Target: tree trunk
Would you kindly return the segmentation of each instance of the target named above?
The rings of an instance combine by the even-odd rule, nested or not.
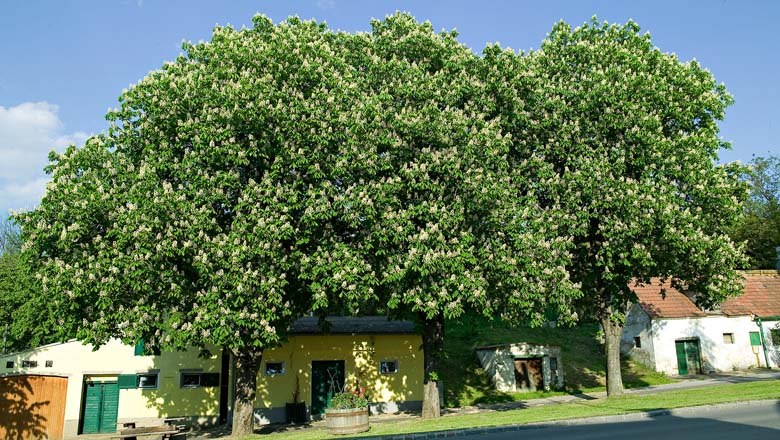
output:
[[[607,392],[607,396],[615,396],[623,394],[624,389],[622,380],[620,354],[620,344],[623,325],[616,322],[612,319],[610,310],[601,319],[602,328],[604,332],[606,358]]]
[[[235,398],[233,410],[232,431],[232,436],[239,437],[250,435],[253,433],[254,423],[254,407],[256,395],[257,383],[257,377],[262,359],[262,351],[256,351],[252,349],[243,349],[242,351],[233,351],[236,358],[235,367],[236,377]]]
[[[439,389],[440,373],[438,369],[443,348],[444,340],[444,318],[441,314],[432,319],[428,319],[423,316],[422,321],[423,356],[424,360],[424,388],[422,414],[422,418],[433,418],[440,417],[441,413],[441,403],[439,397]]]

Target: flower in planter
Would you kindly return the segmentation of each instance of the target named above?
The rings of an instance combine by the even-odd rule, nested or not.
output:
[[[368,401],[365,397],[355,393],[349,392],[342,392],[334,395],[330,402],[329,409],[342,409],[365,408],[368,406]]]

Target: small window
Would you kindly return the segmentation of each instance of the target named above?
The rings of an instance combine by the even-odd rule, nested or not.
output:
[[[184,372],[181,372],[181,387],[184,388],[211,387],[215,387],[219,386],[219,381],[220,377],[219,373]]]
[[[181,388],[190,388],[199,387],[200,385],[201,373],[181,373]]]
[[[388,361],[380,361],[380,374],[393,374],[398,372],[398,360],[390,360]]]
[[[45,367],[48,368],[52,368],[53,366],[53,362],[52,360],[49,360],[45,361]]]
[[[38,363],[37,361],[27,360],[23,360],[22,363],[22,368],[36,368],[38,367]]]
[[[637,336],[633,338],[634,344],[634,348],[640,348],[642,347],[641,342],[641,337]]]
[[[159,374],[155,373],[139,374],[138,373],[136,381],[137,388],[146,389],[154,389],[158,388],[158,375]]]
[[[734,344],[734,337],[733,333],[723,333],[723,340],[724,344]]]
[[[557,358],[555,357],[551,357],[549,361],[550,367],[550,369],[554,371],[558,369],[558,365]]]
[[[12,361],[7,361],[6,364],[6,368],[14,368],[14,362]]]
[[[266,362],[265,374],[271,376],[280,375],[284,374],[284,362]]]

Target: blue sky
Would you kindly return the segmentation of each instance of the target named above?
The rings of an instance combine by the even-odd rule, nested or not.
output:
[[[737,100],[722,124],[722,138],[733,142],[734,150],[721,153],[721,161],[750,160],[755,155],[780,154],[780,74],[780,37],[775,29],[780,19],[780,1],[743,1],[721,0],[699,1],[489,1],[363,1],[325,0],[274,2],[266,1],[163,1],[159,0],[75,1],[28,1],[0,0],[0,212],[34,206],[42,194],[46,179],[42,172],[49,149],[60,149],[71,142],[81,143],[89,134],[102,131],[107,126],[103,117],[107,109],[115,106],[121,90],[179,54],[181,40],[207,40],[215,24],[249,25],[255,12],[263,13],[278,21],[292,15],[326,21],[330,27],[350,31],[368,30],[370,18],[380,18],[397,10],[410,11],[419,20],[430,20],[437,29],[458,29],[463,42],[478,52],[490,41],[517,49],[536,48],[555,22],[561,19],[579,25],[595,14],[601,19],[620,23],[632,18],[653,35],[654,43],[664,51],[677,53],[683,60],[696,58],[722,81]]]

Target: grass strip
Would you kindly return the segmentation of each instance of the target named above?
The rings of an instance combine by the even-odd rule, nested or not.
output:
[[[569,403],[547,405],[515,410],[453,415],[431,420],[416,418],[405,420],[373,424],[370,431],[356,436],[396,435],[457,429],[547,422],[566,419],[636,413],[662,409],[668,409],[753,400],[780,399],[780,381],[774,380],[737,384],[731,384],[677,391],[670,391],[646,395],[627,395],[605,399],[585,400]],[[324,429],[305,429],[292,431],[250,436],[248,440],[265,438],[273,440],[295,439],[300,440],[333,439],[340,437],[328,434]]]

